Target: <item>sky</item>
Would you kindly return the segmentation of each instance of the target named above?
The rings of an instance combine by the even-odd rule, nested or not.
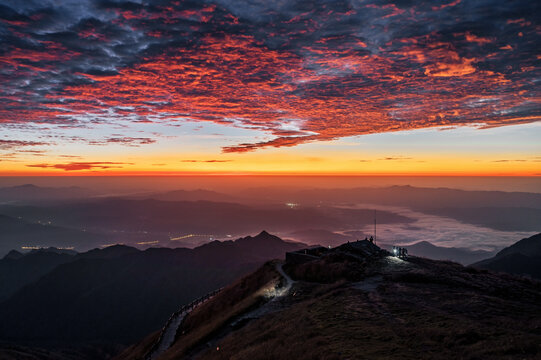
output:
[[[216,0],[212,1],[124,0],[0,0],[0,175],[179,174],[308,174],[541,176],[541,69],[541,45],[540,2],[530,1],[459,0],[419,1]]]

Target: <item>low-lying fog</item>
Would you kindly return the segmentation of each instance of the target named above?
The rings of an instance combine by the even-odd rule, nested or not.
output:
[[[500,231],[486,227],[463,223],[450,218],[418,212],[404,207],[388,206],[369,204],[358,204],[355,208],[368,208],[389,211],[415,220],[415,222],[406,224],[401,223],[389,224],[380,224],[377,228],[377,238],[379,242],[388,246],[393,245],[407,245],[421,241],[427,241],[437,246],[465,248],[475,250],[495,251],[512,244],[518,240],[532,235],[537,232],[519,231]],[[371,225],[361,228],[359,234],[372,234],[375,228]]]

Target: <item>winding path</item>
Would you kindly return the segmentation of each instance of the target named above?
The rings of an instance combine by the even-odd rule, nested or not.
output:
[[[281,262],[280,264],[276,264],[276,269],[285,280],[286,284],[282,287],[273,289],[267,296],[267,298],[273,297],[271,299],[259,307],[244,314],[239,317],[231,322],[230,325],[234,327],[239,323],[252,319],[259,318],[264,315],[270,313],[281,310],[281,305],[276,301],[282,298],[288,294],[292,286],[295,281],[290,278],[283,270]]]
[[[184,306],[170,317],[163,329],[158,340],[145,359],[148,360],[154,360],[160,357],[165,351],[169,349],[174,342],[178,329],[181,325],[184,318],[194,309],[216,295],[221,289],[220,289],[208,294],[203,297],[196,300],[189,304]],[[282,263],[276,263],[276,269],[285,280],[285,285],[279,288],[274,289],[271,300],[267,303],[257,309],[251,311],[233,322],[233,324],[245,319],[256,318],[273,311],[271,303],[280,298],[288,294],[294,282],[284,271],[282,267]]]
[[[164,352],[173,344],[176,334],[178,328],[182,321],[189,312],[187,310],[180,313],[175,313],[170,321],[166,325],[163,331],[162,330],[162,335],[157,347],[150,355],[147,359],[153,360],[157,358]]]
[[[184,306],[170,317],[166,324],[162,330],[159,338],[155,345],[152,348],[149,353],[145,358],[147,360],[152,360],[156,359],[164,353],[174,343],[177,331],[183,320],[187,315],[197,307],[214,297],[223,288],[221,288],[195,300],[189,304]]]
[[[286,281],[286,286],[281,289],[280,288],[281,294],[278,296],[282,296],[287,295],[292,286],[295,281],[291,279],[291,277],[285,273],[282,267],[283,265],[284,264],[280,263],[276,265],[276,269],[280,274],[280,275],[284,277]]]

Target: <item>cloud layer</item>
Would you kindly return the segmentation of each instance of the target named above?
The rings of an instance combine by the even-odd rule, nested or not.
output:
[[[266,131],[271,136],[268,140],[226,145],[223,152],[244,152],[266,147],[280,147],[357,135],[431,127],[471,125],[489,127],[535,122],[541,120],[539,52],[541,29],[538,18],[541,4],[530,1],[461,0],[437,1],[315,1],[309,0],[273,1],[148,1],[96,0],[30,1],[0,0],[0,126],[44,124],[63,128],[109,124],[129,120],[134,127],[141,123],[172,122],[180,118]],[[97,145],[112,143],[136,146],[154,143],[151,137],[127,137],[112,133]]]
[[[90,170],[99,169],[122,168],[122,165],[131,165],[129,164],[114,162],[69,162],[71,163],[53,164],[45,164],[47,163],[25,165],[28,167],[37,168],[47,168],[60,169],[65,171],[69,171]]]

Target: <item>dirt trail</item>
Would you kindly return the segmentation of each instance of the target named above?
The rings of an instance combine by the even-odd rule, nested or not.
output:
[[[282,267],[282,263],[276,264],[276,269],[285,280],[285,284],[281,287],[266,291],[265,297],[271,297],[271,299],[258,308],[248,312],[234,319],[224,326],[223,326],[221,330],[205,343],[192,350],[185,358],[188,359],[192,359],[197,358],[197,355],[208,349],[215,347],[218,342],[230,333],[240,326],[242,326],[251,320],[259,318],[270,313],[279,311],[283,309],[285,305],[280,300],[285,298],[288,294],[295,281],[285,273]]]
[[[191,303],[182,307],[180,310],[173,314],[166,324],[161,334],[157,344],[155,344],[153,348],[145,358],[147,360],[153,360],[159,358],[165,351],[169,349],[174,342],[179,327],[186,316],[197,307],[214,297],[222,289],[218,289],[200,298],[195,300]]]

